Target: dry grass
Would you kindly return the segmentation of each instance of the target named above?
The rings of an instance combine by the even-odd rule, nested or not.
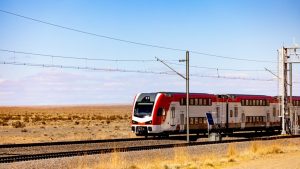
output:
[[[156,169],[210,169],[223,168],[233,166],[243,162],[255,159],[263,158],[266,156],[270,156],[282,153],[286,153],[296,151],[300,151],[300,143],[296,144],[292,144],[286,145],[286,143],[278,141],[274,141],[274,142],[266,144],[263,142],[252,142],[248,147],[241,151],[237,151],[235,144],[229,144],[228,146],[227,153],[223,154],[204,154],[206,155],[198,154],[190,154],[187,148],[175,148],[174,153],[169,155],[170,159],[159,153],[161,151],[157,151],[157,155],[154,157],[138,157],[139,159],[137,163],[132,161],[128,161],[123,157],[121,153],[114,152],[111,156],[109,162],[104,163],[100,163],[97,165],[87,168],[92,169]]]
[[[75,140],[104,139],[113,138],[131,137],[135,136],[131,133],[130,126],[130,122],[131,106],[127,105],[117,105],[115,106],[61,106],[57,107],[53,106],[27,107],[0,107],[0,144],[9,143],[17,143],[40,142],[54,141]]]

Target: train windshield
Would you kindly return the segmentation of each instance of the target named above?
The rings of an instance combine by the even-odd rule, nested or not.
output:
[[[135,106],[134,112],[134,116],[139,117],[151,116],[153,107],[153,103],[137,103]]]

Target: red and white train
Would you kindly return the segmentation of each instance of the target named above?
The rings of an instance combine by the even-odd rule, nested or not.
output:
[[[281,119],[279,113],[279,102],[277,97],[261,95],[247,95],[235,94],[219,95],[200,93],[191,93],[189,96],[189,124],[190,133],[203,133],[207,132],[207,126],[206,113],[211,112],[215,123],[224,131],[229,132],[244,130],[281,130]],[[187,128],[186,119],[186,93],[159,92],[157,93],[140,93],[135,97],[133,106],[131,127],[133,132],[137,135],[143,136],[154,135],[166,135],[178,133],[185,133]],[[296,95],[293,99],[293,104],[297,113],[298,119],[300,119],[300,97]]]

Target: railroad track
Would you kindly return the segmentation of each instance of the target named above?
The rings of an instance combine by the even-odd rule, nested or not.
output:
[[[238,142],[254,141],[261,140],[274,140],[279,139],[296,138],[300,138],[300,135],[295,135],[293,136],[275,136],[267,137],[251,138],[247,138],[230,140],[218,141],[214,142],[208,141],[202,142],[180,143],[168,144],[148,145],[136,146],[107,148],[97,149],[86,150],[74,151],[56,152],[52,153],[32,154],[27,154],[10,156],[0,157],[0,163],[8,163],[24,161],[35,160],[54,158],[70,157],[75,156],[93,155],[96,154],[104,154],[116,152],[126,152],[135,151],[150,150],[161,149],[178,147],[197,146],[215,144],[220,144]],[[101,140],[104,142],[109,142],[107,141]],[[43,143],[42,146],[46,146]],[[117,139],[119,140],[117,141],[121,140],[123,139]],[[82,142],[84,141],[80,141],[78,142]],[[65,143],[67,142],[62,142]],[[54,143],[57,144],[59,143]]]

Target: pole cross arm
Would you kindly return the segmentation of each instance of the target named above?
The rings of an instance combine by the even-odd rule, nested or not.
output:
[[[174,69],[168,65],[162,60],[157,57],[154,57],[158,60],[156,61],[160,61],[162,63],[174,72],[181,77],[186,80],[187,78],[185,76],[178,72]]]

